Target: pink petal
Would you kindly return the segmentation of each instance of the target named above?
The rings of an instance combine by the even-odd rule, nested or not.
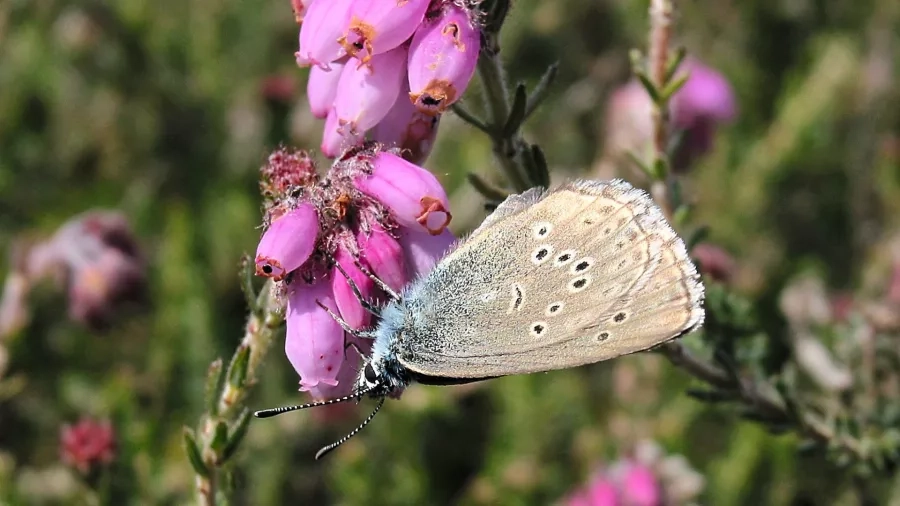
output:
[[[448,229],[437,236],[407,229],[402,229],[400,241],[407,263],[407,270],[410,279],[414,279],[429,272],[438,261],[450,251],[456,239]]]
[[[401,225],[437,235],[442,233],[451,220],[447,196],[440,183],[430,172],[394,154],[386,152],[378,152],[371,161],[372,171],[370,175],[362,174],[355,179],[356,188],[378,200],[392,211],[394,217]]]
[[[479,31],[473,27],[466,12],[457,6],[451,5],[446,7],[440,16],[423,24],[414,34],[410,48],[408,62],[410,98],[421,112],[432,115],[441,113],[458,100],[468,85],[474,73],[480,49],[481,37]]]
[[[671,105],[673,122],[677,127],[682,129],[691,128],[699,118],[705,118],[715,123],[730,121],[736,116],[737,106],[733,90],[727,79],[720,73],[695,59],[691,58],[685,62],[682,68],[690,73],[689,77],[681,89],[673,96]]]
[[[375,126],[371,132],[372,139],[388,147],[396,147],[401,149],[401,156],[412,163],[421,164],[426,160],[434,145],[440,119],[440,115],[429,115],[418,111],[409,98],[409,91],[408,86],[404,86],[391,109],[383,119]]]
[[[341,75],[334,104],[341,128],[349,128],[351,133],[362,133],[373,127],[385,117],[399,94],[406,76],[405,71],[407,51],[405,47],[400,47],[391,51],[374,56],[367,65],[347,65]]]
[[[382,228],[376,224],[368,235],[361,231],[357,235],[357,240],[362,256],[375,274],[390,287],[396,291],[400,291],[405,286],[409,279],[405,269],[404,256],[403,250],[398,241]]]
[[[335,109],[333,107],[327,116],[323,132],[323,139],[320,148],[321,152],[328,158],[334,158],[338,156],[346,149],[360,143],[364,140],[364,133],[352,133],[349,128],[344,128],[340,126]]]
[[[318,306],[317,300],[333,311],[338,311],[331,285],[327,280],[319,280],[311,285],[300,282],[291,287],[287,306],[285,351],[290,362],[300,376],[300,391],[310,391],[316,397],[315,388],[325,386],[335,386],[339,384],[338,375],[345,362],[343,329],[325,310]]]
[[[392,50],[411,37],[423,19],[431,0],[356,0],[350,10],[350,22],[340,41],[347,53],[364,63],[369,62],[372,56]]]
[[[627,506],[660,506],[660,490],[655,476],[652,470],[645,466],[640,464],[631,464],[627,470],[622,482],[622,495],[624,502]]]
[[[318,231],[318,220],[316,210],[311,204],[301,203],[293,210],[273,220],[259,242],[256,255],[256,275],[271,277],[277,281],[282,279],[290,272],[301,266],[307,259],[313,251]]]
[[[601,477],[596,479],[588,487],[587,495],[591,506],[616,506],[620,504],[617,497],[618,493],[613,483]]]
[[[330,64],[346,54],[338,41],[345,30],[349,21],[349,10],[353,0],[327,0],[314,2],[307,8],[299,36],[299,50],[296,55],[297,63],[301,65],[316,65],[326,69],[330,68]]]
[[[327,117],[333,106],[337,91],[337,84],[340,78],[341,73],[347,62],[346,58],[331,63],[329,71],[317,66],[312,67],[309,74],[307,86],[307,97],[310,105],[310,109],[314,116],[318,118],[323,119]]]
[[[343,319],[353,328],[361,329],[369,325],[371,318],[371,314],[363,308],[343,274],[335,268],[333,272],[332,285],[338,309]],[[335,255],[335,259],[341,267],[355,283],[364,299],[371,302],[374,284],[371,278],[361,271],[356,264],[356,259],[343,245],[339,245]]]

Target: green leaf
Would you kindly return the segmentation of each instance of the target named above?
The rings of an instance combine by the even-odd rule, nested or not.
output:
[[[503,127],[502,131],[503,137],[509,137],[515,134],[519,129],[524,121],[527,102],[527,97],[525,85],[519,82],[516,87],[510,112],[508,117]]]
[[[684,46],[680,46],[674,51],[674,55],[669,60],[665,75],[665,82],[669,83],[680,67],[687,54],[686,48]]]
[[[685,73],[673,81],[668,83],[660,94],[661,104],[667,104],[673,95],[680,90],[689,78],[689,74]]]
[[[528,98],[525,113],[525,120],[529,117],[543,101],[547,97],[549,89],[555,80],[558,73],[559,63],[555,62],[549,66]]]
[[[258,296],[253,286],[253,278],[255,274],[255,267],[249,255],[244,254],[241,259],[239,270],[240,281],[240,285],[245,298],[246,303],[251,312],[258,312],[257,300]]]
[[[183,433],[183,440],[184,446],[188,459],[196,474],[208,479],[211,473],[203,460],[193,432],[190,428],[184,426]]]
[[[472,173],[468,173],[466,177],[469,183],[483,196],[490,201],[501,202],[509,196],[509,193],[497,187],[485,180],[479,175]]]
[[[228,429],[227,424],[223,421],[218,421],[215,427],[215,430],[213,438],[210,444],[210,447],[217,456],[222,455],[222,451],[225,447],[228,441]]]
[[[660,89],[659,91],[656,86],[645,72],[641,70],[635,72],[635,74],[650,97],[652,102],[658,106],[662,104]]]
[[[483,132],[489,135],[493,135],[492,129],[481,119],[477,117],[466,109],[461,104],[457,103],[451,106],[451,109],[462,119],[466,122],[474,126]]]
[[[241,344],[237,349],[229,365],[227,375],[229,384],[235,389],[239,389],[243,387],[247,375],[250,353],[250,347],[246,344]]]
[[[228,460],[233,456],[246,434],[248,430],[250,418],[250,411],[246,408],[238,418],[232,427],[231,435],[228,440],[223,450],[222,455],[223,462]]]
[[[541,186],[548,187],[550,183],[550,179],[549,168],[544,154],[541,148],[536,144],[531,144],[531,156],[534,161],[536,175],[539,176],[539,183]]]
[[[223,373],[223,362],[221,358],[218,358],[209,365],[205,388],[205,401],[209,414],[214,416],[218,414],[218,403],[221,392],[221,388]]]

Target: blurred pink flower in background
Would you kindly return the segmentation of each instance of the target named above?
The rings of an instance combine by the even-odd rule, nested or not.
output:
[[[633,455],[621,459],[597,472],[592,480],[584,487],[573,492],[561,501],[565,506],[677,506],[691,504],[704,488],[704,479],[698,472],[691,468],[682,455],[665,456],[657,444],[650,441],[643,441],[636,446]]]
[[[721,247],[708,243],[699,243],[692,249],[691,254],[697,262],[700,272],[705,275],[716,281],[723,282],[728,282],[734,273],[736,266],[735,262],[731,255]]]
[[[423,163],[433,146],[441,114],[462,96],[474,73],[480,49],[481,36],[475,13],[449,0],[407,0],[403,2],[371,2],[367,0],[332,0],[328,2],[306,2],[297,61],[302,66],[312,65],[306,90],[311,110],[316,117],[325,120],[321,150],[328,158],[334,158],[347,148],[362,144],[367,138],[400,149],[401,156],[415,163]]]
[[[64,424],[60,431],[60,443],[59,450],[61,459],[64,463],[73,467],[85,475],[99,466],[111,463],[115,459],[116,446],[114,429],[109,421],[100,421],[88,418],[83,418],[74,425]]]
[[[732,121],[737,115],[736,99],[731,85],[723,75],[694,58],[688,57],[680,68],[679,73],[689,73],[689,77],[683,86],[672,98],[670,103],[671,121],[674,131],[681,134],[680,142],[673,158],[673,170],[684,171],[698,158],[712,149],[716,129],[719,125]],[[634,79],[612,92],[606,107],[604,152],[614,160],[626,158],[628,153],[632,153],[642,160],[648,160],[652,148],[653,128],[652,117],[653,103],[639,80]]]
[[[70,318],[96,330],[101,330],[111,323],[119,310],[129,303],[143,301],[146,289],[146,266],[135,237],[125,217],[116,211],[90,211],[69,219],[50,239],[27,244],[23,241],[15,245],[11,272],[7,279],[0,307],[0,333],[7,334],[19,329],[28,319],[27,297],[34,285],[47,277],[54,277],[67,290]]]
[[[320,304],[342,318],[354,328],[363,328],[371,323],[370,316],[362,306],[335,262],[354,280],[364,297],[373,301],[383,300],[384,295],[362,268],[370,270],[394,290],[401,290],[408,281],[429,269],[455,240],[446,228],[451,218],[447,196],[440,183],[430,172],[373,143],[349,150],[341,155],[322,179],[315,176],[314,165],[305,153],[280,150],[273,153],[263,171],[262,193],[267,197],[266,227],[258,246],[256,258],[256,274],[276,279],[287,300],[285,349],[289,360],[300,376],[300,390],[309,392],[318,399],[348,394],[354,383],[359,354],[347,347],[352,344],[364,354],[370,343],[358,341],[343,330]]]

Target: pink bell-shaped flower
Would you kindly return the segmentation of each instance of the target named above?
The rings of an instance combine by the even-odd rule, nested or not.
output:
[[[326,70],[321,67],[315,66],[310,69],[307,85],[307,96],[310,107],[310,110],[315,117],[322,119],[326,118],[333,107],[334,102],[337,94],[337,85],[340,79],[341,74],[347,62],[347,58],[330,63],[330,70]]]
[[[448,5],[438,17],[427,21],[418,29],[412,39],[408,60],[409,85],[411,90],[409,95],[418,110],[429,115],[435,115],[441,113],[460,98],[474,74],[480,50],[481,36],[479,32],[472,24],[467,13],[456,5]]]
[[[368,65],[356,65],[352,63],[346,65],[339,80],[334,105],[340,126],[353,134],[361,134],[373,127],[385,117],[398,96],[403,85],[407,52],[406,47],[400,47],[391,51],[374,56]]]
[[[355,0],[350,10],[348,26],[340,41],[345,51],[363,63],[368,63],[374,55],[384,53],[397,47],[411,37],[423,19],[431,0]]]
[[[428,171],[392,153],[379,151],[371,160],[371,173],[358,176],[355,180],[356,188],[379,201],[391,210],[398,223],[414,230],[427,231],[433,235],[440,235],[449,223],[451,218],[448,199],[439,181]]]
[[[286,334],[285,349],[287,357],[300,376],[300,391],[310,391],[317,398],[316,389],[325,386],[333,387],[338,385],[338,375],[345,359],[344,350],[344,331],[330,315],[318,305],[317,300],[334,312],[338,310],[330,280],[318,279],[311,286],[300,281],[292,284],[289,289],[286,317]]]
[[[258,245],[255,261],[257,275],[271,277],[277,281],[282,279],[290,272],[301,266],[307,259],[313,250],[318,232],[318,218],[314,206],[303,202],[295,208],[276,218],[272,222],[264,233]]]
[[[434,145],[440,119],[440,115],[433,115],[420,112],[410,100],[407,86],[400,93],[387,115],[370,131],[371,139],[388,147],[396,147],[400,149],[402,158],[416,164],[421,164],[426,160]]]
[[[405,286],[409,279],[405,267],[403,250],[398,241],[380,226],[376,225],[367,233],[363,231],[358,232],[356,240],[363,258],[377,277],[397,292]]]
[[[338,41],[345,29],[349,20],[349,10],[353,0],[325,0],[312,2],[307,8],[299,35],[299,51],[295,54],[298,65],[316,65],[328,70],[332,63],[347,54]]]
[[[335,267],[332,276],[332,285],[334,292],[335,300],[341,316],[352,328],[361,329],[369,325],[371,318],[371,314],[363,308],[360,301],[350,286],[348,279]],[[374,289],[374,281],[356,265],[357,260],[342,243],[339,245],[335,254],[335,260],[349,277],[356,285],[364,299],[371,302]]]

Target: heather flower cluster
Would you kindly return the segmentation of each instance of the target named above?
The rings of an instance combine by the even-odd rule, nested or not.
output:
[[[312,114],[325,120],[321,151],[330,158],[336,157],[347,147],[358,145],[368,138],[390,147],[399,147],[403,157],[420,164],[429,154],[435,138],[441,114],[460,98],[472,78],[481,46],[481,35],[474,10],[463,3],[446,0],[401,0],[397,1],[345,0],[294,0],[294,12],[301,24],[297,64],[311,67],[307,88],[307,94]]]
[[[327,311],[343,318],[352,328],[361,329],[371,325],[371,314],[365,310],[340,269],[356,284],[365,299],[375,302],[384,299],[382,291],[365,271],[374,274],[393,290],[399,291],[413,278],[430,269],[455,239],[447,228],[451,218],[447,196],[437,179],[426,170],[405,160],[394,150],[387,150],[374,142],[346,151],[322,178],[318,175],[314,163],[305,152],[280,149],[272,154],[263,169],[262,193],[266,199],[265,230],[259,242],[255,260],[257,274],[275,279],[287,301],[285,350],[289,360],[300,376],[300,390],[309,392],[316,398],[325,398],[349,393],[354,383],[359,355],[352,347],[365,355],[370,345],[346,333]]]
[[[110,422],[106,420],[96,420],[89,418],[82,418],[79,422],[73,425],[66,424],[61,427],[59,450],[61,459],[64,463],[73,467],[83,474],[87,474],[98,467],[110,463],[114,460],[116,447],[114,430]]]
[[[43,241],[18,241],[11,250],[11,271],[6,281],[0,306],[0,336],[14,333],[27,323],[29,311],[27,299],[32,287],[46,277],[54,278],[67,289],[69,318],[99,331],[109,325],[122,307],[129,302],[142,301],[146,288],[146,265],[136,239],[126,218],[116,211],[89,211],[70,219],[48,239]]]
[[[732,87],[723,75],[694,58],[688,58],[680,69],[690,75],[681,89],[672,96],[670,106],[671,124],[680,140],[672,161],[673,169],[683,171],[696,159],[712,149],[717,126],[732,120],[737,116],[736,100]],[[644,87],[636,78],[611,93],[607,108],[605,126],[606,137],[605,142],[606,150],[614,158],[613,163],[618,163],[631,152],[644,162],[652,148],[653,130],[653,104]]]
[[[664,456],[661,448],[653,441],[643,441],[637,445],[632,455],[619,460],[597,472],[593,479],[583,488],[577,490],[564,499],[563,504],[569,506],[679,506],[692,504],[705,485],[705,479],[680,455]]]

